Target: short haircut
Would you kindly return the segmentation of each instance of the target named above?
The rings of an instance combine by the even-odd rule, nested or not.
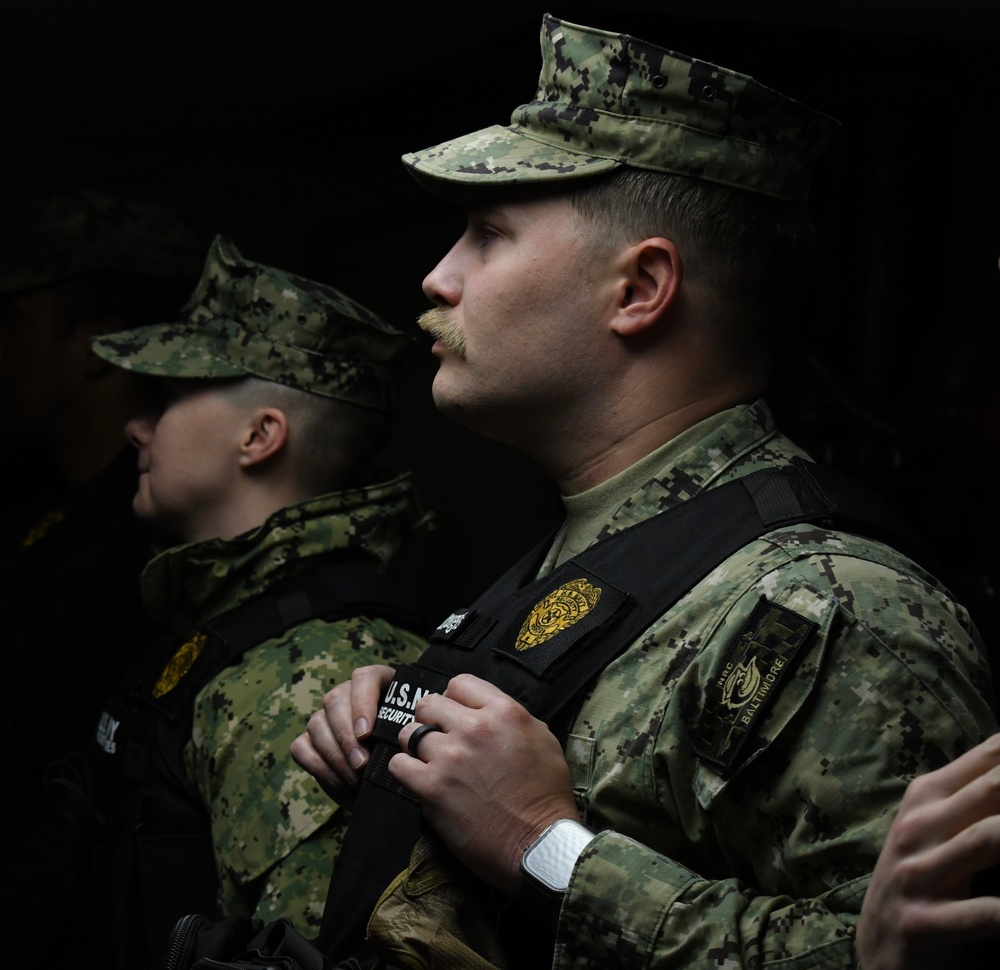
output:
[[[289,456],[295,469],[299,485],[305,495],[316,495],[349,487],[358,483],[359,477],[388,439],[391,428],[389,416],[377,410],[337,399],[325,397],[261,378],[249,376],[219,383],[227,385],[225,392],[233,404],[243,407],[277,407],[289,418]]]
[[[687,278],[709,288],[723,304],[723,312],[753,322],[787,322],[797,307],[803,284],[815,257],[818,235],[805,210],[793,203],[703,180],[623,166],[606,176],[587,180],[571,193],[572,205],[616,243],[634,243],[645,238],[666,237],[679,249]]]

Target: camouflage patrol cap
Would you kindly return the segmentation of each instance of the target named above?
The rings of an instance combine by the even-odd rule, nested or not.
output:
[[[56,188],[36,183],[12,200],[4,202],[0,234],[0,293],[7,294],[76,277],[86,272],[113,272],[192,281],[198,280],[210,234],[194,221],[178,211],[157,204],[132,201],[89,190]]]
[[[624,166],[694,177],[804,205],[808,192],[808,167],[840,126],[835,120],[786,97],[741,74],[631,37],[564,22],[546,14],[541,25],[542,68],[535,100],[514,110],[509,126],[496,125],[402,157],[419,182],[438,194],[459,199],[490,186],[536,184],[597,175]]]
[[[390,363],[411,339],[384,322],[375,314],[332,287],[243,259],[233,242],[220,236],[212,242],[199,285],[175,322],[151,325],[94,338],[92,348],[99,356],[123,368],[150,375],[180,378],[230,378],[255,376],[319,395],[387,412],[391,405]]]

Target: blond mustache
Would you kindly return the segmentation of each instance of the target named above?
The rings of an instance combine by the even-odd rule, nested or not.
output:
[[[427,332],[451,351],[464,359],[466,348],[465,335],[444,307],[435,306],[420,315],[417,322],[421,329]]]

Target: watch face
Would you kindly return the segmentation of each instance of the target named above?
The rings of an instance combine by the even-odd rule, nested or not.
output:
[[[522,871],[537,884],[540,889],[554,895],[562,895],[568,887],[574,867],[581,852],[594,837],[594,833],[575,821],[563,818],[550,826],[525,852],[522,858]]]

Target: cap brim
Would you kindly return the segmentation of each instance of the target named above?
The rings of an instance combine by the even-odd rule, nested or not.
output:
[[[75,265],[66,264],[42,269],[35,267],[12,267],[0,273],[0,295],[5,296],[16,295],[40,287],[67,280],[82,274],[83,270]]]
[[[446,198],[463,201],[493,187],[550,184],[558,181],[590,177],[611,171],[625,164],[619,159],[573,152],[527,134],[519,127],[495,125],[404,156],[402,160],[417,180],[431,191]]]
[[[211,341],[204,333],[183,325],[151,325],[94,338],[92,348],[99,356],[121,368],[148,375],[183,378],[228,378],[245,376],[247,372],[223,357],[212,352]]]

